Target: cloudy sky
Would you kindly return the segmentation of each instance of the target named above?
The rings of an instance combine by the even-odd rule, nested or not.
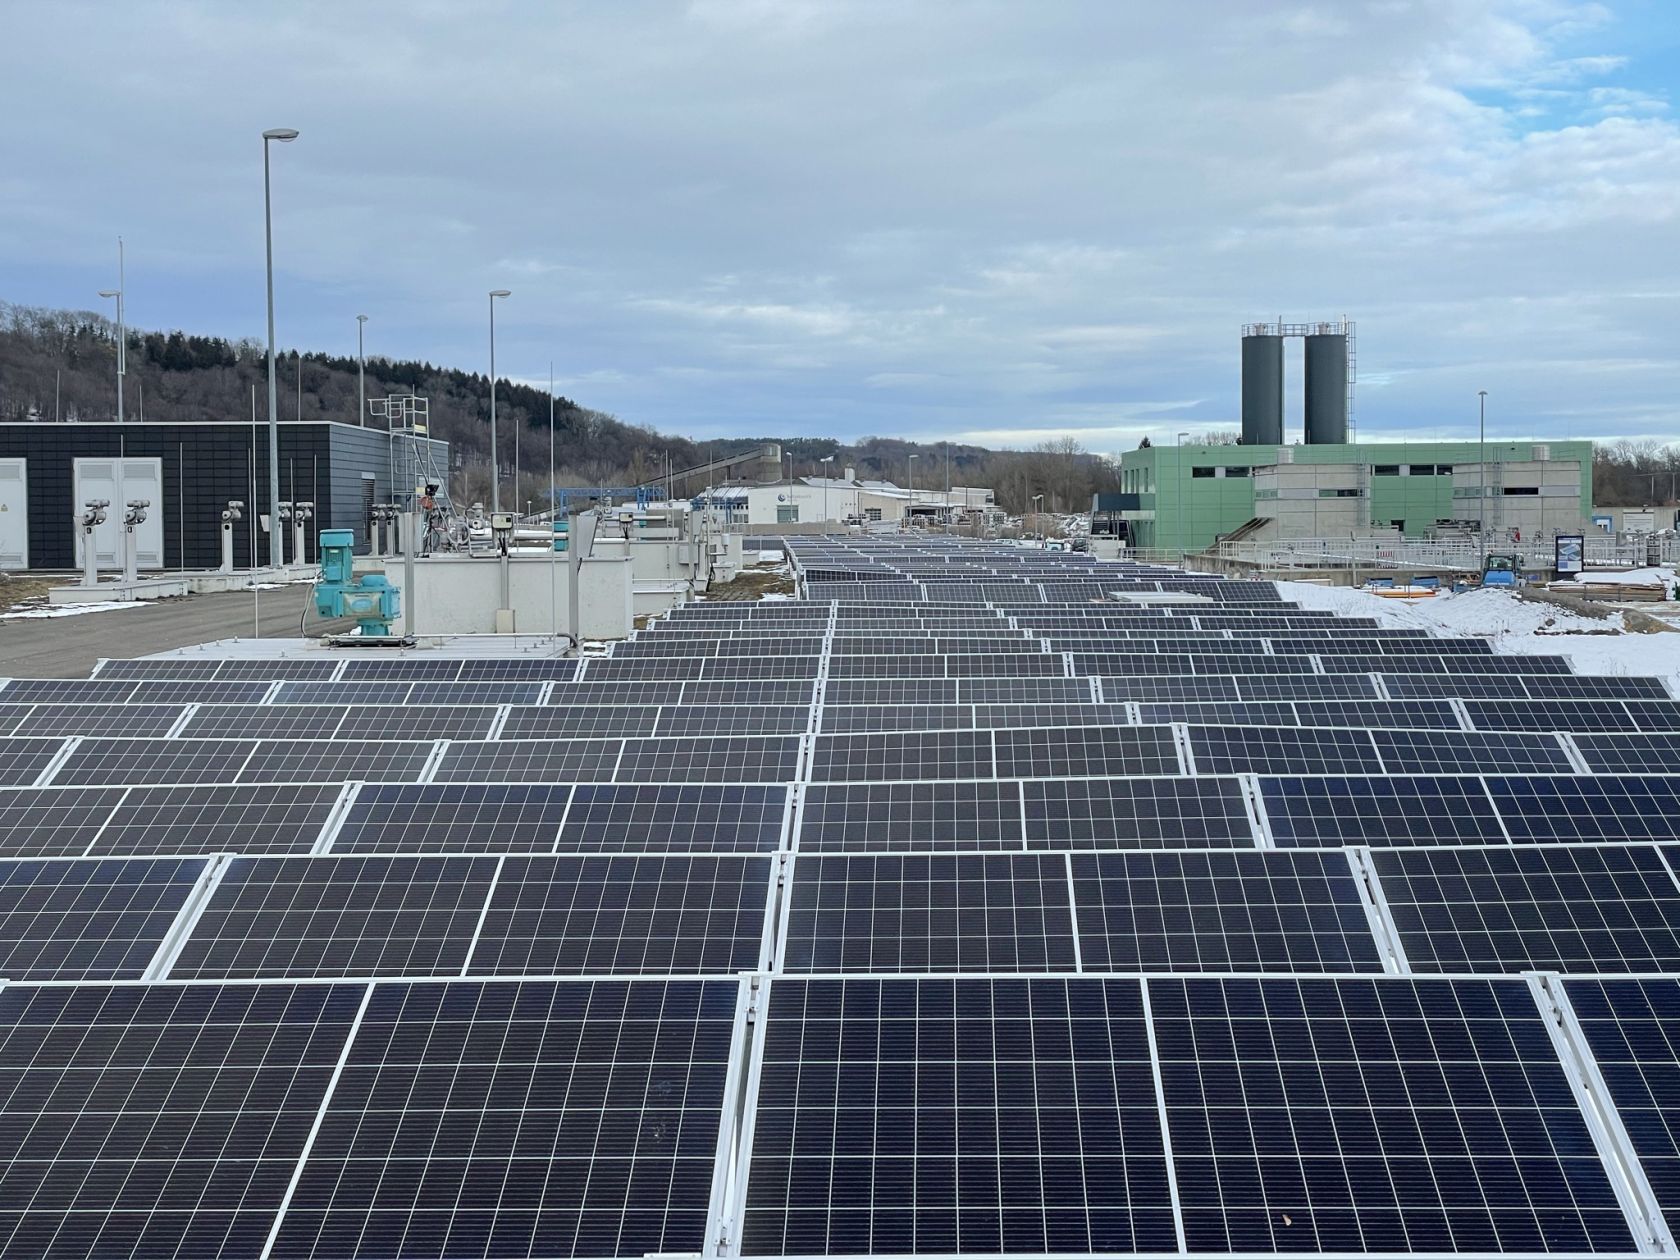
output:
[[[357,312],[370,315],[368,350],[485,370],[488,289],[514,290],[498,311],[500,370],[544,380],[551,359],[563,393],[627,419],[690,435],[948,436],[1012,446],[1070,433],[1100,452],[1235,422],[1239,325],[1264,318],[1357,320],[1361,435],[1451,436],[1473,431],[1476,390],[1488,389],[1491,434],[1680,437],[1680,128],[1669,93],[1680,77],[1680,17],[1672,0],[1033,0],[601,0],[597,3],[91,3],[7,0],[0,52],[0,299],[87,308],[115,281],[115,236],[127,239],[130,322],[239,336],[263,333],[261,129],[296,126],[300,140],[274,149],[280,341],[353,354]]]

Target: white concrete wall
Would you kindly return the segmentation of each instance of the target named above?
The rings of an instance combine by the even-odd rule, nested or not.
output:
[[[496,610],[506,605],[514,608],[516,633],[551,633],[568,629],[568,584],[565,556],[515,556],[506,560],[509,604],[503,605],[503,560],[498,557],[473,558],[454,554],[419,558],[414,563],[416,590],[402,590],[402,613],[394,624],[395,633],[409,633],[410,617],[418,634],[496,633]],[[615,639],[627,637],[634,623],[633,562],[626,556],[589,558],[580,571],[581,632],[584,638]],[[401,589],[406,579],[406,564],[398,558],[385,564],[387,580]]]

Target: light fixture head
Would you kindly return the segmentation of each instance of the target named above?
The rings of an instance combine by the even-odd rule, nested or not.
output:
[[[364,314],[358,314],[356,317],[358,323],[366,323],[369,317]]]
[[[505,298],[511,296],[511,291],[505,289],[491,290],[489,296],[492,298]]]
[[[114,298],[121,295],[121,290],[101,290],[98,295],[103,298]]]
[[[295,129],[291,128],[274,128],[263,131],[262,136],[265,140],[276,140],[284,143],[288,143],[296,139],[300,133]]]

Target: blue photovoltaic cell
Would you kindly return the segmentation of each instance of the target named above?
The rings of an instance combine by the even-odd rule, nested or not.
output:
[[[364,995],[364,985],[94,985],[41,987],[14,983],[0,992],[0,1187],[0,1255],[9,1260],[198,1257],[252,1260],[261,1254]]]
[[[588,1257],[699,1254],[705,1243],[739,986],[734,980],[530,980],[513,982],[389,983],[376,986],[271,1254],[278,1260],[355,1260],[401,1256]]]
[[[1148,983],[1186,1239],[1192,1252],[1505,1252],[1523,1254],[1629,1250],[1632,1235],[1533,997],[1523,980],[1303,979],[1152,978]]]
[[[1680,1222],[1680,979],[1669,977],[1658,979],[1568,979],[1563,987],[1642,1167],[1672,1231]]]
[[[1176,1250],[1175,1229],[1139,982],[1096,979],[776,979],[771,981],[742,1228],[742,1253],[754,1256],[1033,1252],[1170,1252]]]

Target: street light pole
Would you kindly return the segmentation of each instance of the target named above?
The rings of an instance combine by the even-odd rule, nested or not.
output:
[[[911,453],[908,458],[909,478],[908,490],[910,499],[908,519],[913,520],[914,516],[915,497],[914,478],[914,461],[919,457],[919,453]]]
[[[1177,511],[1178,539],[1180,546],[1181,560],[1187,548],[1184,532],[1184,482],[1182,453],[1183,439],[1189,436],[1188,432],[1178,432],[1177,437],[1176,469],[1178,507]]]
[[[1031,497],[1034,507],[1034,533],[1038,540],[1043,542],[1042,521],[1042,506],[1043,494],[1038,494]]]
[[[830,473],[825,472],[823,491],[824,495],[823,502],[823,518],[825,525],[829,519],[828,510],[828,484],[830,477]],[[834,456],[822,457],[819,463],[831,466]]]
[[[126,374],[126,339],[124,310],[125,294],[124,249],[122,239],[119,235],[119,285],[115,290],[99,290],[99,295],[104,298],[114,298],[116,302],[117,330],[116,381],[117,420],[119,424],[124,422],[124,378]]]
[[[500,289],[490,291],[490,425],[492,477],[492,513],[499,513],[499,469],[497,450],[495,339],[495,299],[511,296],[511,290]]]
[[[358,327],[358,417],[357,422],[359,427],[363,425],[366,412],[364,330],[368,317],[363,313],[356,316]]]
[[[1478,391],[1479,405],[1479,483],[1478,500],[1479,530],[1485,539],[1487,533],[1487,475],[1485,437],[1485,402],[1488,392],[1484,389]]]
[[[278,568],[283,554],[279,512],[280,490],[278,461],[277,393],[273,282],[272,224],[270,178],[270,141],[289,143],[298,137],[298,130],[289,128],[276,128],[263,131],[266,272],[267,288],[267,383],[268,389],[270,562]]]

